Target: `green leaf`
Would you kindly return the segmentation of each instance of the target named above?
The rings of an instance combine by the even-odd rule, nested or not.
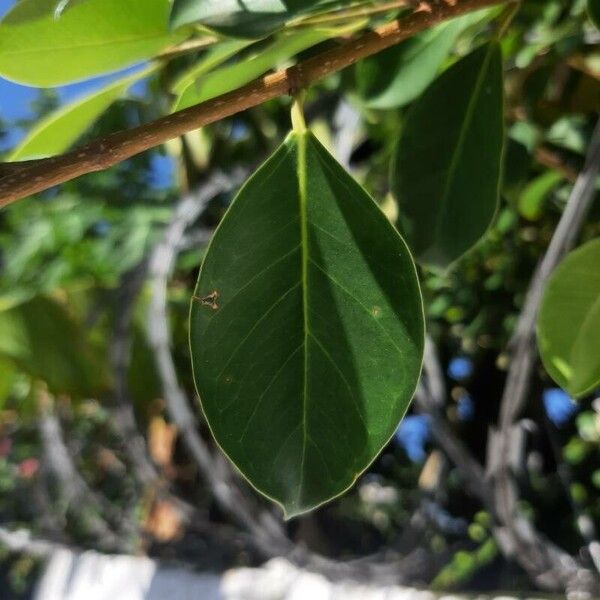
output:
[[[600,354],[597,349],[600,336],[600,244],[600,239],[595,239],[570,253],[555,270],[546,285],[537,324],[538,345],[543,363],[547,371],[554,380],[574,397],[584,396],[600,385]]]
[[[41,296],[0,313],[0,358],[11,360],[21,369],[33,377],[45,381],[52,393],[65,393],[79,397],[88,396],[93,397],[101,392],[106,384],[106,373],[99,357],[95,356],[85,337],[85,330],[58,302]]]
[[[171,91],[179,96],[184,93],[187,88],[195,84],[198,79],[220,65],[245,48],[253,42],[246,40],[229,40],[217,44],[209,48],[200,60],[184,71],[176,80],[171,87]]]
[[[550,194],[558,185],[563,180],[563,176],[559,173],[555,171],[547,171],[529,182],[520,195],[518,202],[518,209],[520,214],[525,218],[532,221],[539,219],[542,213],[545,201]]]
[[[443,63],[447,58],[459,34],[468,26],[478,21],[491,11],[483,10],[468,14],[414,36],[357,64],[356,72],[358,89],[368,108],[379,109],[389,109],[404,106],[420,96],[434,79]]]
[[[335,9],[350,4],[352,0],[246,0],[242,3],[238,0],[174,0],[171,15],[171,26],[175,28],[187,24],[198,22],[225,35],[244,38],[259,38],[280,28],[288,21],[294,17],[316,11]]]
[[[251,178],[234,201],[215,234],[202,267],[191,311],[191,346],[195,379],[204,413],[217,442],[253,486],[283,507],[288,518],[310,510],[348,490],[389,440],[408,407],[419,376],[424,342],[423,308],[414,264],[406,245],[369,196],[326,151],[311,133],[292,133],[276,153]]]
[[[476,244],[491,224],[498,204],[503,145],[503,92],[501,52],[497,42],[491,42],[477,49],[443,73],[407,113],[404,127],[393,158],[391,184],[400,208],[399,223],[419,261],[428,265],[446,268]]]
[[[600,0],[588,0],[588,4],[587,6],[590,19],[599,30],[600,28]]]
[[[251,56],[236,63],[222,67],[193,80],[186,85],[182,83],[189,80],[189,76],[177,85],[179,96],[172,110],[180,110],[210,99],[242,86],[268,71],[279,63],[292,57],[296,54],[330,37],[329,31],[311,28],[292,34],[285,34],[266,47]],[[201,75],[205,69],[205,64],[203,60],[197,67]]]
[[[0,76],[23,84],[41,87],[48,87],[63,84],[119,69],[150,58],[167,46],[183,39],[183,33],[175,34],[169,33],[167,28],[169,0],[88,0],[69,4],[69,8],[56,18],[56,0],[19,0],[0,22]]]
[[[156,66],[151,66],[134,74],[118,79],[82,98],[70,103],[66,104],[48,115],[35,125],[26,137],[11,153],[8,160],[14,161],[41,158],[62,153],[66,150],[81,136],[112,103],[121,97],[132,84],[148,75],[155,70]]]

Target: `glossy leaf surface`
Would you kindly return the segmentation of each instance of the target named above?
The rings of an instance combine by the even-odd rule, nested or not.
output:
[[[391,183],[400,208],[399,224],[418,260],[425,264],[445,268],[474,246],[487,230],[497,210],[503,146],[503,94],[501,54],[498,43],[489,43],[477,49],[444,72],[409,110],[393,160]]]
[[[591,392],[600,385],[600,354],[598,350],[598,341],[600,337],[600,238],[586,244],[568,255],[552,274],[545,289],[537,325],[538,344],[545,368],[555,381],[574,397],[579,397]]]
[[[281,505],[289,517],[303,513],[345,492],[374,459],[396,429],[411,400],[421,368],[424,330],[422,304],[415,268],[406,245],[365,191],[353,180],[310,133],[293,133],[242,189],[222,221],[209,248],[200,275],[191,312],[191,345],[195,378],[204,413],[218,444],[246,477],[261,492]]]
[[[0,76],[28,85],[48,87],[88,78],[95,75],[117,70],[152,57],[167,46],[182,39],[182,34],[173,34],[168,31],[168,17],[170,5],[168,0],[89,0],[70,3],[58,17],[55,13],[57,6],[56,0],[20,0],[0,22]]]

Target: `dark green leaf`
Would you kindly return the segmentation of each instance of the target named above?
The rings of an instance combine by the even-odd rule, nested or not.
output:
[[[420,371],[423,347],[423,311],[415,267],[405,244],[364,190],[343,170],[310,133],[293,133],[239,193],[218,229],[203,264],[191,313],[191,345],[195,378],[204,413],[218,444],[247,478],[261,492],[281,505],[289,517],[305,512],[346,491],[389,440],[409,405]]]
[[[533,221],[537,220],[541,216],[545,202],[547,198],[563,179],[562,175],[555,171],[547,171],[529,182],[527,186],[523,189],[518,201],[518,209],[520,214],[527,219]]]
[[[593,391],[600,383],[600,354],[597,349],[600,335],[600,239],[595,239],[569,254],[553,273],[546,286],[537,325],[538,344],[545,368],[557,383],[575,397],[581,397]]]
[[[47,87],[63,84],[119,69],[152,57],[165,47],[182,39],[183,34],[170,34],[167,29],[169,0],[88,0],[73,3],[57,18],[55,14],[57,0],[20,0],[0,22],[0,76],[28,85]]]
[[[487,230],[497,209],[503,146],[503,98],[501,54],[499,44],[492,42],[477,49],[444,72],[409,110],[393,162],[391,184],[400,208],[399,223],[419,261],[429,265],[446,268],[477,243]]]

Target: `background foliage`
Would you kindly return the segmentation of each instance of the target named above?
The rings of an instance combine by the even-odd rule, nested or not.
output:
[[[86,176],[0,211],[0,522],[64,543],[123,551],[145,550],[158,557],[176,557],[209,568],[258,563],[265,555],[229,524],[241,521],[214,492],[213,484],[190,455],[184,432],[168,408],[170,389],[161,367],[160,330],[170,326],[172,356],[181,389],[188,399],[194,396],[187,339],[189,302],[207,242],[243,178],[277,147],[289,129],[289,99],[282,98],[189,134],[109,170]],[[507,347],[533,271],[546,249],[584,160],[600,106],[600,35],[589,18],[597,14],[597,2],[525,0],[500,41],[504,70],[506,134],[500,204],[482,241],[449,271],[420,266],[428,327],[438,351],[449,398],[441,410],[445,423],[480,463],[485,465],[489,431],[496,423],[509,357]],[[380,15],[303,28],[296,20],[315,16],[275,1],[269,16],[226,11],[213,15],[194,12],[195,2],[176,1],[170,29],[167,0],[70,0],[56,19],[54,0],[23,0],[0,24],[0,77],[38,88],[28,96],[29,110],[16,118],[10,109],[21,89],[0,79],[0,139],[4,159],[37,158],[224,93],[293,58],[309,56],[341,37],[390,17]],[[406,556],[419,549],[426,557],[413,580],[442,589],[528,589],[536,585],[520,566],[500,551],[492,516],[470,492],[468,477],[439,449],[431,414],[414,408],[370,470],[346,496],[284,527],[289,539],[338,560],[384,551]],[[399,207],[389,193],[388,165],[399,136],[427,118],[414,102],[451,74],[457,60],[491,38],[500,12],[496,9],[441,25],[325,80],[309,91],[305,113],[316,135],[371,193],[391,221],[397,221]],[[518,470],[521,509],[546,537],[573,555],[583,552],[600,521],[600,406],[594,389],[565,388],[581,398],[575,403],[538,364],[522,423],[526,436]],[[166,316],[157,311],[158,249],[183,213],[185,194],[212,186],[219,181],[200,212],[169,243],[176,256],[166,291]],[[32,581],[37,563],[26,555],[5,554],[0,573],[18,594]],[[130,407],[156,470],[149,482],[133,452],[123,405]],[[79,476],[75,486],[62,482],[51,423],[60,424],[60,440]],[[242,37],[170,54],[171,48],[189,39],[214,38],[214,32]],[[121,69],[118,73],[94,81],[76,98],[55,86]],[[580,236],[584,243],[600,235],[599,207],[596,201]],[[84,36],[87,48],[74,59],[60,48]],[[216,455],[204,422],[196,427],[213,459]],[[339,8],[341,4],[321,1],[308,8]],[[191,518],[177,498],[194,507]],[[120,363],[124,347],[131,357]],[[452,260],[464,251],[452,248]],[[144,62],[161,53],[160,61]]]

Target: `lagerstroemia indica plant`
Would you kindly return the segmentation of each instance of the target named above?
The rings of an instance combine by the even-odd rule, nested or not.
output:
[[[447,270],[485,236],[498,208],[504,144],[503,35],[521,4],[496,0],[434,0],[414,3],[336,0],[249,0],[242,6],[234,0],[20,0],[0,21],[0,76],[26,85],[48,87],[76,81],[144,62],[144,67],[114,79],[96,91],[49,114],[29,132],[0,169],[0,205],[113,163],[179,135],[280,95],[293,95],[292,132],[241,188],[218,227],[206,253],[191,304],[190,340],[194,376],[203,415],[218,445],[257,490],[282,506],[288,518],[306,512],[343,493],[376,458],[406,412],[419,380],[425,340],[424,315],[418,268]],[[365,190],[333,157],[304,120],[303,93],[315,81],[354,63],[356,99],[371,110],[407,110],[390,159],[389,187],[399,207],[399,217],[392,224]],[[589,350],[600,329],[600,287],[597,242],[568,258],[548,287],[538,329],[543,360],[551,376],[576,397],[600,384],[600,358]],[[157,121],[69,151],[86,129],[135,84],[163,70],[170,72],[169,103],[173,113]],[[558,316],[566,291],[579,284],[586,295],[571,308],[573,328],[567,332]],[[195,53],[196,60],[180,69],[174,61],[185,53]],[[589,18],[598,20],[598,1],[589,0]],[[264,76],[273,69],[292,62],[295,66]]]

